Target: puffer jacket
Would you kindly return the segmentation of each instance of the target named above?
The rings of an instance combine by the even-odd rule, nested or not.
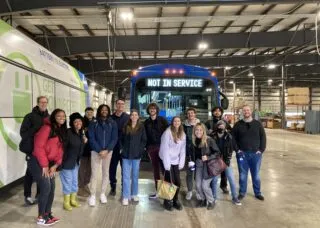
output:
[[[208,160],[204,162],[200,159],[198,159],[194,162],[196,162],[196,168],[199,169],[203,169],[203,179],[208,179],[212,177],[208,175],[207,161],[211,160],[212,159],[218,158],[220,155],[221,154],[219,149],[214,139],[210,137],[208,137],[207,140],[207,146],[201,148],[201,152],[202,156],[206,155],[208,158]],[[196,146],[192,144],[193,145],[192,148],[193,154],[196,148]]]
[[[89,131],[89,142],[91,147],[93,151],[99,153],[103,150],[108,150],[109,152],[112,151],[116,144],[118,139],[118,130],[117,125],[114,120],[110,117],[105,120],[99,119],[98,118],[95,122],[91,122],[89,126],[88,133]]]
[[[63,157],[63,143],[61,142],[60,141],[58,136],[53,137],[49,138],[51,130],[51,125],[49,120],[45,118],[44,123],[44,124],[36,134],[35,136],[34,143],[34,147],[33,156],[35,156],[39,163],[39,164],[42,168],[47,167],[49,167],[49,163],[51,164],[53,163],[58,165],[59,166],[61,165]]]
[[[48,118],[49,114],[47,110],[44,112],[40,111],[38,106],[36,106],[31,110],[33,111],[25,116],[21,125],[20,131],[21,141],[19,145],[19,149],[20,151],[25,153],[28,155],[32,154],[34,146],[34,136],[41,127],[43,125],[45,117],[46,118]]]

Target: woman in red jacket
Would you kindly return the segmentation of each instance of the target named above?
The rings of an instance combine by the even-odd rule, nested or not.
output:
[[[32,172],[36,178],[38,186],[40,187],[40,194],[38,204],[39,216],[38,214],[37,224],[46,226],[51,225],[59,221],[59,219],[53,216],[51,210],[54,197],[55,185],[55,177],[57,168],[61,165],[63,156],[63,144],[65,140],[67,128],[66,123],[66,115],[64,111],[60,109],[55,109],[52,113],[49,120],[45,118],[44,124],[37,133],[34,140],[34,149],[33,153],[34,157],[31,163],[32,167]]]

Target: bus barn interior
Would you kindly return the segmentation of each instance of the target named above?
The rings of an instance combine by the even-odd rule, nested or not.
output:
[[[122,207],[118,195],[105,206],[91,209],[83,198],[81,208],[68,215],[61,207],[61,187],[57,180],[55,211],[64,220],[55,227],[156,227],[309,227],[320,227],[319,186],[320,154],[320,27],[320,1],[310,0],[138,0],[134,1],[114,0],[96,0],[40,1],[0,0],[0,18],[84,74],[89,84],[90,103],[96,109],[102,102],[113,106],[120,87],[126,98],[126,111],[130,112],[130,77],[142,67],[155,64],[188,64],[206,68],[217,78],[219,87],[229,100],[229,106],[225,111],[225,118],[232,124],[242,118],[242,107],[250,104],[256,118],[260,120],[266,129],[268,142],[261,169],[262,187],[266,200],[262,203],[250,198],[239,208],[234,208],[221,192],[216,208],[210,212],[195,209],[188,202],[184,202],[184,211],[163,212],[159,202],[149,202],[148,194],[153,188],[152,174],[147,168],[141,171],[139,180],[141,201],[138,206]],[[138,96],[142,117],[149,117],[144,110],[151,100],[160,101],[174,115],[184,115],[185,107],[199,105],[199,116],[203,120],[212,118],[209,110],[201,109],[199,101],[212,102],[198,98],[205,91],[193,94],[184,89],[183,94],[159,89],[147,94],[142,88]],[[0,192],[0,227],[33,227],[36,208],[26,208],[22,206],[23,192],[21,185],[15,185]],[[233,169],[238,181],[237,165],[234,160]],[[181,183],[185,189],[184,173]],[[181,199],[185,197],[182,190]],[[252,190],[249,181],[248,189]]]

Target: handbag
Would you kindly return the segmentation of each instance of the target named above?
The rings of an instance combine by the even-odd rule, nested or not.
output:
[[[217,157],[219,158],[212,159],[208,161],[207,162],[207,167],[208,175],[211,176],[217,176],[221,174],[227,167],[227,166],[221,157]]]
[[[158,197],[165,200],[172,200],[178,188],[178,186],[174,185],[172,182],[172,181],[170,183],[164,180],[164,176],[162,180],[157,180],[157,188],[158,186],[157,193]],[[170,173],[170,180],[172,180],[171,176],[171,170]]]

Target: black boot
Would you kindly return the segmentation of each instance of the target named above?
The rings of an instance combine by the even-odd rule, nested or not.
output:
[[[164,204],[163,205],[166,210],[171,211],[173,210],[173,201],[171,200],[164,200]]]
[[[111,189],[109,195],[112,196],[116,196],[116,185],[111,185]]]
[[[206,200],[198,200],[196,207],[206,207]]]
[[[182,204],[178,201],[180,200],[177,200],[173,201],[173,207],[177,209],[178,210],[182,210],[183,209]]]
[[[207,209],[207,210],[211,210],[214,209],[215,205],[215,202],[209,203],[211,202],[208,202]]]

